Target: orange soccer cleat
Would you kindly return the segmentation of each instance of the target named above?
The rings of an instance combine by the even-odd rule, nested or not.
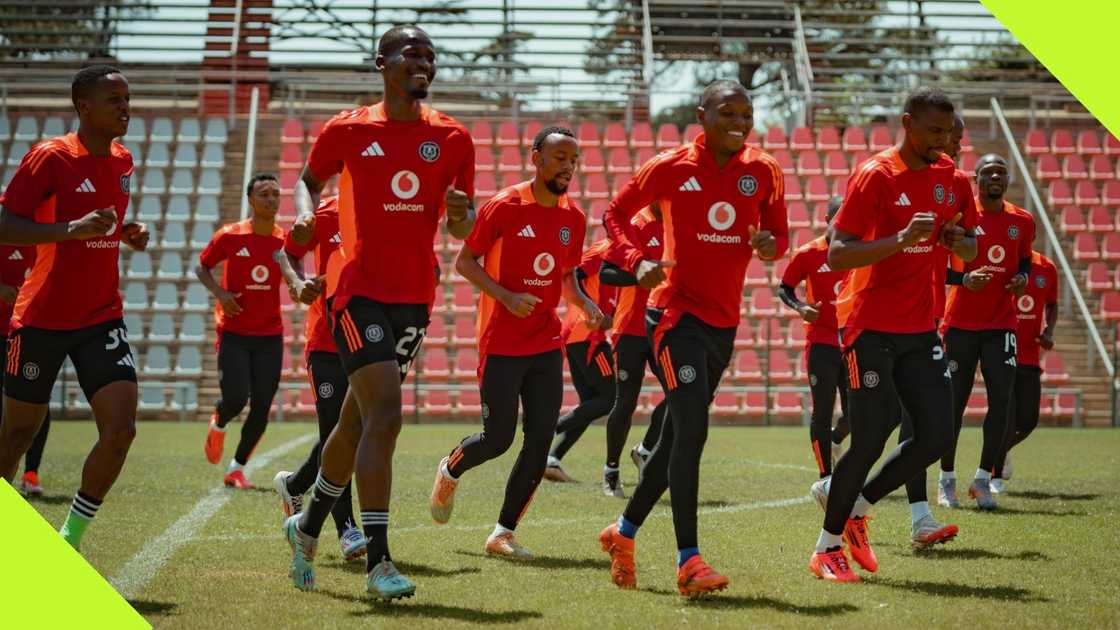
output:
[[[223,481],[225,486],[243,490],[248,489],[253,489],[255,486],[248,481],[241,470],[235,470],[225,474]]]
[[[208,462],[212,464],[218,464],[221,460],[224,444],[225,432],[217,427],[218,416],[216,412],[211,416],[209,424],[204,446],[205,455]]]
[[[852,571],[846,556],[841,547],[832,551],[816,552],[810,557],[809,570],[819,578],[830,581],[841,582],[860,582],[859,576]]]
[[[853,558],[865,571],[874,572],[878,569],[877,558],[870,544],[867,526],[868,516],[847,519],[843,535],[843,540],[848,546]]]
[[[678,570],[678,589],[681,594],[690,597],[695,597],[708,593],[723,590],[729,585],[729,579],[713,570],[698,554],[688,559]]]
[[[621,535],[617,522],[603,529],[599,536],[599,541],[603,550],[611,556],[611,566],[610,570],[612,582],[622,589],[637,589],[636,572],[634,558],[635,540]]]

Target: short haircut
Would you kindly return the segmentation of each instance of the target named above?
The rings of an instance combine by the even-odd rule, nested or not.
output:
[[[991,164],[1001,164],[1010,171],[1010,167],[1006,159],[1001,155],[993,153],[989,153],[980,157],[977,161],[975,167],[975,174],[978,174],[982,168]]]
[[[72,80],[71,93],[72,101],[76,106],[79,99],[87,97],[102,77],[112,74],[120,73],[119,69],[113,66],[105,64],[97,64],[84,67],[75,74]]]
[[[430,37],[424,30],[413,24],[403,24],[394,26],[381,35],[378,43],[377,52],[377,56],[387,56],[397,51],[407,39],[407,31],[416,31],[430,41]]]
[[[955,107],[953,103],[950,99],[943,91],[938,88],[932,87],[920,87],[914,91],[908,96],[904,108],[904,112],[912,116],[917,114],[921,110],[928,108],[932,108],[944,113],[955,113]]]
[[[278,179],[277,176],[271,173],[258,173],[249,180],[246,190],[246,197],[251,196],[256,183],[262,181],[273,181],[278,183]]]
[[[750,96],[747,90],[740,82],[733,80],[716,80],[705,87],[701,95],[699,106],[706,107],[709,101],[716,96],[725,92],[740,92],[750,100]]]
[[[569,137],[575,139],[576,137],[573,131],[569,128],[558,126],[549,126],[540,130],[535,137],[532,144],[532,151],[540,151],[549,135],[557,134]]]

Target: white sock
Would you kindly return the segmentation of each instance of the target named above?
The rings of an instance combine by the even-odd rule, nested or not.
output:
[[[857,497],[855,504],[853,506],[850,516],[852,518],[857,518],[865,516],[870,511],[872,504],[865,499],[861,492]]]
[[[823,529],[822,529],[817,542],[815,550],[817,552],[824,552],[833,547],[842,547],[842,536],[832,534]]]
[[[495,528],[490,537],[494,538],[503,534],[512,534],[514,531],[505,527],[498,523]]]
[[[920,502],[910,503],[910,507],[912,520],[912,524],[915,524],[927,516],[931,516],[928,501],[922,501]]]
[[[616,467],[613,468],[605,465],[603,469],[604,475],[604,476],[611,473],[618,473],[620,468]]]
[[[240,470],[244,467],[234,459],[231,459],[227,472],[232,472]]]
[[[978,468],[975,475],[975,480],[982,480],[991,481],[991,475],[990,471],[985,470]]]
[[[956,480],[955,471],[946,471],[942,470],[939,474],[939,481],[950,480]]]
[[[554,456],[549,455],[547,461],[547,467],[559,467],[561,463],[559,459]]]
[[[219,426],[217,423],[213,423],[215,424],[210,425],[210,429],[216,432],[223,433],[226,431],[226,427]]]
[[[645,445],[640,442],[637,446],[637,451],[642,457],[646,458],[650,456],[651,452],[643,446]]]
[[[440,469],[442,475],[447,478],[454,481],[458,481],[458,478],[457,478],[451,474],[447,465],[446,462],[441,462]]]
[[[830,494],[831,480],[831,475],[822,480],[822,487],[826,495]]]

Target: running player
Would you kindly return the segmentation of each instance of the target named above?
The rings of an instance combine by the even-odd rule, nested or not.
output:
[[[829,238],[828,233],[804,245],[795,251],[783,275],[779,289],[779,297],[784,304],[798,313],[805,323],[809,381],[813,407],[810,426],[810,441],[820,477],[825,478],[832,474],[833,454],[846,433],[848,411],[846,374],[840,349],[835,301],[847,272],[832,270],[827,261]],[[827,222],[831,223],[842,202],[842,198],[835,198],[829,202]],[[832,425],[833,413],[838,392],[841,405],[841,415],[835,430]],[[806,301],[800,301],[794,289],[804,281],[806,285]]]
[[[270,174],[258,174],[250,180],[246,191],[252,216],[248,219],[221,227],[200,255],[195,275],[216,299],[215,310],[220,397],[211,416],[204,446],[205,457],[212,464],[218,464],[222,455],[226,427],[249,403],[249,413],[242,427],[239,443],[223,480],[225,485],[239,489],[254,488],[244,475],[243,469],[267,428],[270,408],[279,385],[283,355],[283,326],[280,311],[280,259],[284,232],[275,223],[280,191],[276,177]],[[224,261],[221,283],[212,276],[212,269]]]
[[[1011,477],[1010,449],[1025,440],[1037,426],[1041,403],[1041,350],[1050,351],[1054,345],[1054,332],[1058,317],[1058,277],[1055,265],[1049,258],[1036,251],[1032,251],[1031,271],[1025,291],[1016,301],[1018,323],[1016,331],[1017,347],[1017,363],[1014,390],[1013,415],[1014,421],[1009,427],[1004,460],[997,466],[991,484],[992,493],[1002,493],[1006,491],[1006,483]]]
[[[297,589],[314,589],[313,559],[321,527],[352,474],[356,475],[363,532],[368,539],[366,591],[381,599],[413,596],[416,585],[397,571],[389,551],[387,530],[393,454],[401,425],[401,384],[423,338],[435,296],[435,255],[432,244],[441,217],[446,210],[448,231],[456,238],[466,238],[474,223],[473,199],[474,147],[467,130],[455,120],[422,104],[435,74],[435,50],[429,35],[415,26],[397,26],[382,34],[375,63],[385,84],[383,102],[339,114],[327,123],[311,150],[294,200],[301,216],[312,215],[323,186],[331,176],[341,173],[339,203],[341,255],[332,257],[327,278],[334,337],[350,384],[338,424],[322,448],[320,469],[310,503],[285,523],[284,531],[293,553],[290,575]],[[312,221],[302,220],[300,233],[292,236],[305,243]]]
[[[312,487],[319,469],[321,447],[337,424],[348,385],[326,314],[326,296],[323,288],[328,262],[340,245],[337,196],[323,197],[315,213],[310,240],[302,244],[296,243],[291,232],[286,235],[284,245],[285,256],[280,261],[281,271],[294,300],[309,305],[305,323],[305,360],[315,401],[320,437],[308,457],[295,473],[280,470],[274,478],[274,486],[280,496],[285,520],[302,510],[303,495]],[[353,519],[351,482],[347,484],[331,511],[336,528],[343,558],[349,561],[365,556],[367,541]],[[310,279],[304,275],[303,257],[312,250],[315,258],[315,273]]]
[[[6,355],[11,316],[19,291],[35,261],[36,247],[28,245],[22,246],[0,245],[0,344]],[[48,409],[41,425],[25,455],[24,462],[24,473],[21,478],[20,489],[26,496],[37,497],[43,494],[38,475],[38,471],[50,426],[50,414]]]
[[[615,379],[611,348],[607,338],[615,303],[617,291],[613,286],[601,284],[598,274],[611,241],[604,239],[593,244],[584,252],[580,263],[573,272],[578,301],[571,303],[562,325],[561,336],[573,384],[579,398],[579,404],[558,420],[556,427],[557,437],[548,455],[544,478],[556,482],[571,482],[575,481],[562,469],[561,460],[575,444],[590,424],[610,412],[615,394]],[[597,327],[590,326],[580,305],[587,300],[594,302],[604,314]],[[617,461],[613,471],[617,473]]]
[[[644,314],[650,290],[640,287],[634,275],[605,260],[599,272],[600,282],[604,285],[618,286],[618,297],[612,325],[612,339],[615,351],[616,379],[616,396],[607,423],[607,451],[603,489],[605,494],[623,497],[618,467],[641,391],[646,365],[656,374],[657,364],[645,333]],[[645,258],[651,260],[661,260],[664,240],[660,207],[654,202],[630,219]],[[631,459],[640,472],[658,441],[667,408],[663,398],[654,408],[643,440],[630,450]]]
[[[997,465],[1003,459],[1009,424],[1013,411],[1013,389],[1016,377],[1016,298],[1025,288],[1031,269],[1031,245],[1036,230],[1030,213],[1004,199],[1009,180],[1007,163],[1000,155],[986,154],[977,163],[978,198],[977,257],[968,263],[953,262],[963,270],[962,286],[954,286],[947,301],[944,338],[953,382],[953,399],[955,406],[955,433],[958,438],[968,400],[972,390],[978,362],[983,374],[988,397],[988,411],[984,419],[983,442],[979,466],[968,492],[982,510],[996,509],[997,504],[990,491],[990,481]],[[956,445],[955,439],[953,445],[942,457],[939,484],[939,504],[958,508],[954,468]]]
[[[844,330],[842,342],[848,376],[852,444],[834,468],[823,527],[808,566],[817,577],[838,581],[858,581],[841,546],[842,534],[856,561],[867,571],[877,571],[877,560],[869,544],[865,517],[871,505],[918,474],[944,452],[952,440],[951,392],[948,369],[936,330],[933,291],[913,289],[930,286],[938,256],[934,251],[939,244],[966,260],[975,256],[975,243],[947,198],[953,187],[955,165],[943,153],[953,128],[954,104],[939,90],[921,87],[908,97],[902,119],[905,135],[900,146],[890,148],[865,162],[849,180],[845,201],[831,225],[828,264],[834,269],[853,269],[837,301],[838,319]],[[898,398],[914,423],[915,436],[900,443],[874,475],[868,476],[895,425]]]
[[[15,302],[8,339],[0,443],[0,474],[12,484],[21,457],[28,450],[48,410],[51,391],[64,358],[70,356],[97,426],[99,436],[83,467],[81,484],[59,533],[77,550],[86,530],[121,471],[135,433],[137,402],[136,370],[123,321],[122,301],[119,292],[119,249],[121,242],[138,251],[145,250],[150,234],[141,223],[124,223],[133,168],[132,155],[114,139],[126,134],[130,115],[128,82],[118,69],[107,65],[92,65],[79,70],[72,81],[71,97],[79,118],[79,131],[37,143],[26,155],[0,199],[0,243],[38,246],[35,263]]]
[[[578,292],[573,270],[578,266],[586,228],[586,215],[567,199],[566,190],[578,164],[579,147],[571,130],[559,127],[544,127],[535,138],[530,156],[536,172],[533,179],[503,190],[480,209],[475,227],[456,259],[456,271],[483,291],[479,302],[478,335],[483,432],[468,436],[438,463],[429,506],[435,523],[447,523],[452,513],[455,492],[464,473],[507,452],[516,435],[519,399],[523,413],[523,446],[510,474],[497,524],[484,546],[487,554],[514,559],[531,559],[532,553],[514,539],[514,530],[526,512],[544,472],[548,447],[555,430],[562,400],[561,323],[555,311],[561,294],[583,315],[594,330],[604,317],[593,299]]]
[[[620,267],[634,274],[642,287],[654,288],[646,316],[652,347],[659,361],[670,417],[621,518],[600,532],[601,547],[611,555],[611,579],[622,588],[635,588],[634,536],[666,488],[670,491],[678,554],[678,591],[689,596],[725,588],[730,580],[711,569],[699,554],[697,535],[697,502],[701,453],[707,436],[709,407],[732,353],[747,267],[754,251],[768,261],[783,255],[789,245],[782,170],[775,159],[744,142],[753,122],[753,108],[745,87],[735,81],[718,81],[705,88],[696,114],[704,130],[692,143],[661,154],[645,164],[610,205],[603,219],[609,235],[623,250]],[[630,219],[656,199],[665,218],[665,260],[647,260]]]

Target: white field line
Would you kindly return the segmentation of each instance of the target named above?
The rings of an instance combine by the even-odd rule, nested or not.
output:
[[[234,495],[223,486],[218,486],[197,502],[190,512],[180,518],[159,535],[148,542],[131,558],[110,582],[125,599],[137,596],[166,562],[178,549],[192,541],[197,533]],[[317,438],[317,433],[311,433],[284,443],[252,459],[245,468],[246,475],[265,467],[274,459]]]

